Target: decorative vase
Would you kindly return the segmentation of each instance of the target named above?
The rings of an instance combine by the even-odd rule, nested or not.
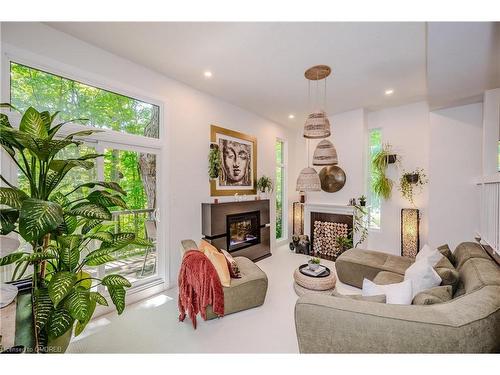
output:
[[[416,184],[419,180],[419,175],[416,173],[412,174],[406,174],[405,177],[406,181],[410,184]]]

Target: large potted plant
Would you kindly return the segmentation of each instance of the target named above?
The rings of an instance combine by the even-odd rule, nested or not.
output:
[[[80,334],[93,316],[96,305],[108,305],[107,298],[92,287],[104,285],[119,315],[124,311],[126,289],[132,285],[125,277],[115,274],[107,275],[101,279],[93,277],[86,271],[90,267],[96,267],[114,260],[113,254],[131,243],[137,246],[153,246],[147,241],[136,238],[133,233],[113,233],[106,230],[106,222],[112,219],[112,209],[118,207],[127,208],[123,197],[126,193],[117,183],[101,181],[84,183],[74,187],[69,193],[64,193],[59,189],[69,171],[75,168],[90,169],[94,167],[94,160],[102,155],[88,154],[78,158],[60,158],[61,151],[72,145],[81,146],[75,137],[84,138],[97,130],[81,131],[58,138],[58,132],[67,122],[54,124],[58,113],[39,112],[30,106],[23,114],[18,129],[12,126],[6,114],[0,113],[0,144],[28,181],[29,187],[26,191],[18,188],[1,175],[1,179],[5,186],[0,188],[0,216],[2,236],[14,231],[30,245],[32,251],[17,251],[0,258],[0,266],[15,264],[14,278],[19,279],[26,273],[28,266],[32,265],[32,306],[35,352],[60,352],[66,349],[74,327],[75,336]],[[17,110],[8,104],[1,104],[5,107]],[[93,190],[87,194],[83,190]]]

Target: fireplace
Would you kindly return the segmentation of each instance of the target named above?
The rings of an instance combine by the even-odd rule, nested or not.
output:
[[[227,223],[226,227],[227,239],[227,248],[229,252],[231,252],[251,246],[255,245],[260,243],[260,211],[253,211],[240,214],[227,215]]]
[[[271,255],[270,248],[270,204],[269,200],[252,200],[236,202],[208,203],[202,203],[202,230],[203,238],[217,248],[229,251],[233,257],[247,257],[253,261],[257,261]]]
[[[321,203],[306,203],[305,208],[305,233],[309,234],[311,243],[311,251],[315,256],[326,259],[335,261],[338,256],[343,252],[344,248],[340,246],[337,241],[337,237],[346,237],[355,242],[356,238],[353,239],[354,207]],[[355,233],[354,237],[357,237]]]

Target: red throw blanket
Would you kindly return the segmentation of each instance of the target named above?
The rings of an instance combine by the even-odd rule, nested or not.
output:
[[[208,305],[212,305],[214,313],[220,316],[224,316],[224,298],[223,289],[217,273],[214,267],[208,258],[201,252],[197,250],[190,250],[184,254],[178,279],[179,291],[178,305],[180,314],[178,319],[183,322],[187,312],[192,321],[194,327],[196,330],[196,316],[199,311],[203,319],[206,320],[206,309]]]

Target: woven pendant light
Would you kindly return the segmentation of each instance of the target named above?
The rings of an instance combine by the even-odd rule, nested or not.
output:
[[[322,166],[337,165],[338,161],[337,152],[334,146],[330,141],[326,140],[322,140],[322,141],[318,143],[313,155],[313,165],[318,166]]]
[[[302,169],[298,177],[296,185],[296,191],[304,191],[302,192],[311,191],[321,191],[321,184],[319,176],[314,168],[310,167],[305,167],[307,168]]]
[[[309,114],[309,115],[305,122],[304,128],[304,132],[303,137],[311,139],[317,139],[326,138],[331,135],[330,127],[330,123],[324,111],[319,111]]]

